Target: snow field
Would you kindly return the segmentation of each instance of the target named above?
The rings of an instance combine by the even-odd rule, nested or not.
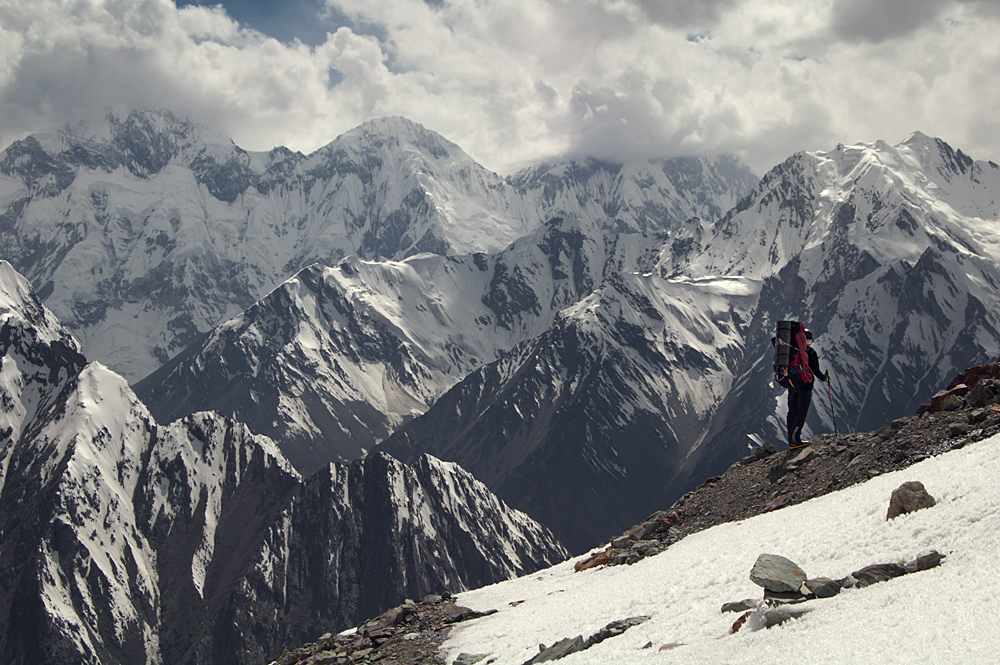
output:
[[[650,621],[559,662],[571,665],[630,663],[763,665],[790,664],[964,665],[997,662],[995,646],[1000,635],[997,607],[1000,602],[1000,486],[1000,435],[984,441],[796,506],[717,527],[689,536],[663,553],[635,564],[574,573],[572,560],[536,574],[459,595],[459,603],[478,610],[497,609],[499,613],[457,627],[445,644],[449,664],[462,652],[492,654],[498,665],[520,665],[537,653],[540,642],[550,646],[562,638],[593,634],[612,621],[640,615],[651,615]],[[727,634],[738,613],[720,613],[724,602],[762,597],[762,590],[749,580],[749,573],[759,553],[781,554],[800,564],[809,576],[839,578],[870,564],[908,561],[929,548],[948,555],[940,567],[797,606],[814,610],[805,616],[768,630]],[[886,522],[885,515],[892,490],[908,480],[920,480],[937,502],[936,506]],[[660,652],[661,645],[678,642],[684,646]]]

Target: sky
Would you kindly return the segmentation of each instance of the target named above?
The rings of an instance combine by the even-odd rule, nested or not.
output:
[[[840,143],[904,140],[914,130],[938,137],[975,158],[1000,161],[1000,0],[359,0],[178,0],[0,0],[0,145],[68,123],[99,119],[110,109],[158,107],[203,124],[249,150],[268,150],[280,144],[307,154],[370,118],[401,114],[454,141],[484,166],[504,175],[546,158],[590,156],[620,162],[661,157],[738,153],[760,174],[798,150],[828,150]]]
[[[482,611],[494,609],[498,613],[455,626],[444,645],[450,664],[462,653],[487,654],[495,665],[520,665],[538,653],[538,644],[551,645],[564,638],[587,637],[613,621],[639,616],[650,616],[648,621],[587,650],[559,660],[560,665],[803,665],[967,665],[997,662],[996,646],[1000,633],[1000,577],[996,569],[1000,538],[1000,435],[852,487],[743,521],[726,524],[689,536],[660,554],[626,565],[573,572],[575,559],[519,579],[460,594],[457,603]],[[751,631],[749,621],[736,635],[728,632],[739,613],[721,613],[723,603],[762,598],[763,591],[748,578],[758,555],[766,553],[788,557],[809,576],[839,579],[870,564],[908,562],[929,549],[946,555],[941,566],[792,607],[811,610],[806,615],[771,629]],[[936,506],[885,520],[892,490],[910,480],[919,480],[936,500]],[[678,643],[683,646],[660,652],[662,645]]]

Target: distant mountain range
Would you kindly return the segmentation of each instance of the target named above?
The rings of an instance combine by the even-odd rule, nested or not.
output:
[[[87,356],[101,361],[133,381],[141,378],[314,262],[329,266],[352,254],[368,260],[399,260],[424,251],[444,255],[499,251],[555,215],[569,214],[619,231],[665,229],[679,226],[692,216],[719,216],[757,181],[736,158],[663,160],[621,166],[587,161],[544,164],[506,179],[481,167],[452,142],[404,118],[385,118],[368,122],[308,156],[281,148],[253,154],[165,111],[151,111],[108,116],[105,124],[69,127],[51,136],[31,136],[10,146],[0,156],[0,241],[4,258],[35,285],[46,304],[79,336]]]
[[[960,370],[1000,356],[1000,170],[919,132],[895,147],[881,142],[794,154],[759,180],[733,156],[614,165],[587,160],[539,165],[506,178],[490,173],[442,137],[402,118],[372,120],[308,157],[282,149],[252,155],[164,112],[137,112],[106,124],[18,142],[0,156],[0,235],[7,258],[37,289],[34,326],[46,331],[42,379],[8,379],[9,389],[35,418],[9,416],[11,433],[2,459],[51,439],[37,438],[52,421],[92,438],[97,429],[63,412],[82,407],[75,379],[98,371],[83,355],[111,363],[134,383],[101,379],[101,394],[129,395],[110,411],[139,431],[174,432],[175,450],[201,450],[202,428],[239,440],[294,495],[334,484],[329,475],[387,479],[414,473],[427,493],[433,468],[446,472],[540,521],[573,553],[598,545],[744,456],[750,433],[784,446],[784,393],[771,383],[771,337],[777,319],[805,320],[833,384],[817,386],[806,433],[871,429],[913,411]],[[190,572],[211,536],[193,522],[161,542],[194,542],[168,560]],[[558,546],[542,528],[524,521],[521,550],[532,563],[557,556]],[[212,497],[185,480],[197,474],[178,469],[163,472],[157,493]],[[493,498],[476,501],[489,550],[514,535],[486,538],[503,512]],[[282,502],[233,510],[252,514],[262,535]],[[314,558],[340,540],[329,537],[293,546]],[[445,549],[401,552],[399,563],[445,558]],[[219,634],[205,640],[196,662],[213,662],[207,650],[236,638]],[[457,520],[457,504],[441,498],[442,519]],[[518,566],[497,561],[491,574],[510,575]],[[380,513],[357,533],[377,530],[387,517]],[[348,491],[350,511],[372,505]],[[118,447],[126,434],[108,425],[109,438]],[[6,484],[23,473],[4,461]],[[135,448],[156,451],[160,434]],[[241,468],[227,461],[225,478]]]

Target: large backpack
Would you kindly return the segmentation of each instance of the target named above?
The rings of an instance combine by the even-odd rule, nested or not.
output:
[[[814,376],[809,366],[805,328],[803,323],[795,321],[779,321],[774,342],[775,352],[773,364],[775,382],[785,388],[800,388],[813,382]]]

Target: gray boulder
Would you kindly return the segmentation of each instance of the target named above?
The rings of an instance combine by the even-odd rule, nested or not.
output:
[[[798,592],[807,578],[806,574],[797,564],[783,556],[771,554],[761,554],[755,563],[750,574],[751,581],[767,590],[775,592]]]

